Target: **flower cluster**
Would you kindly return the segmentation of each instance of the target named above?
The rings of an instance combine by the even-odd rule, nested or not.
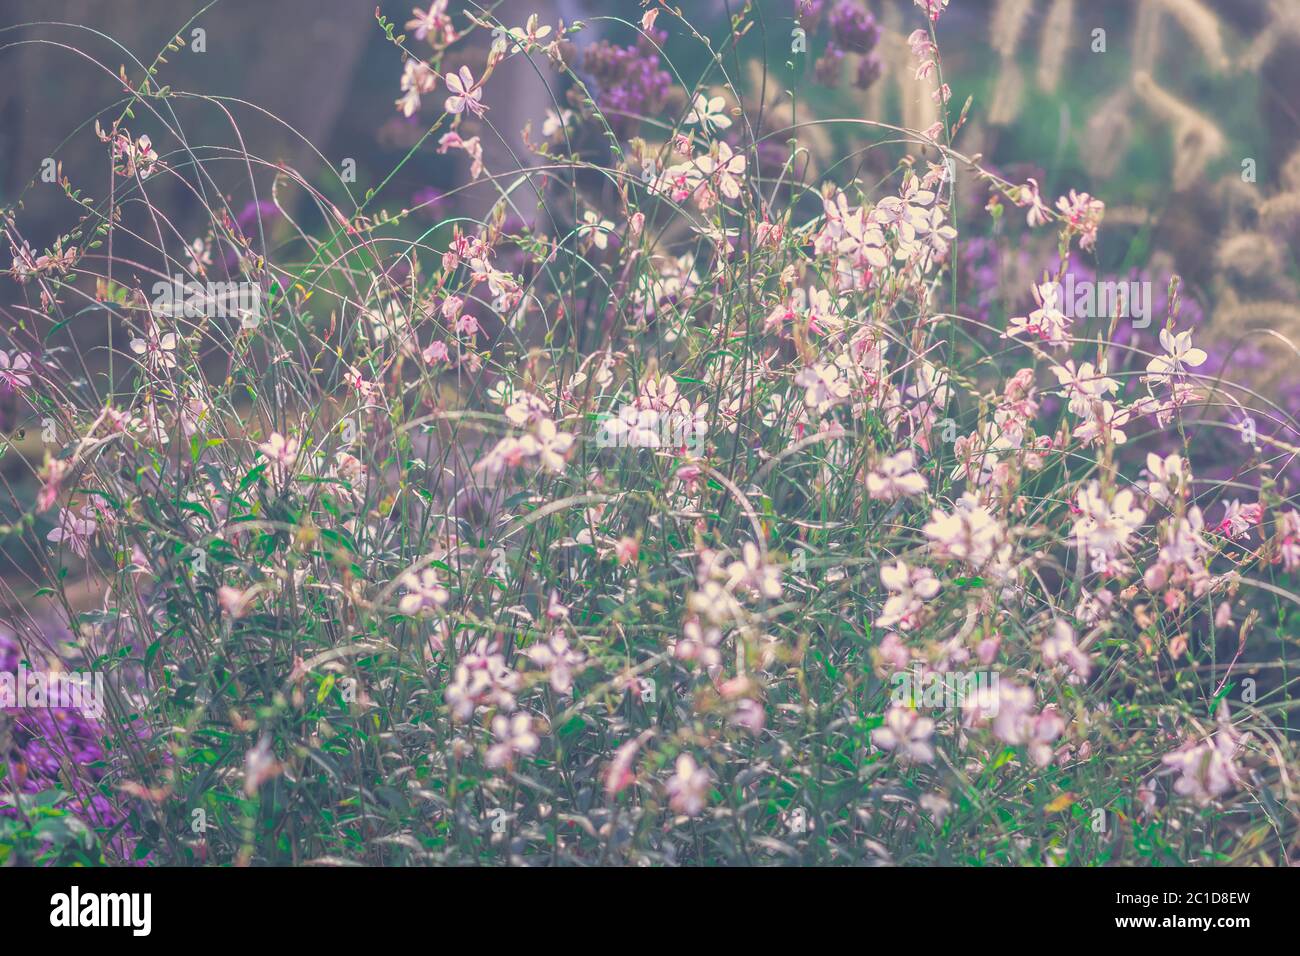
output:
[[[109,315],[115,335],[82,356],[53,341],[85,318],[71,298],[107,232],[155,242],[105,208],[38,258],[12,223],[13,276],[30,302],[0,349],[0,398],[43,442],[12,501],[5,534],[37,558],[14,600],[52,620],[0,641],[0,670],[44,627],[110,675],[121,712],[97,725],[53,713],[22,714],[4,756],[23,793],[68,785],[113,860],[153,854],[172,862],[570,863],[903,862],[949,857],[1010,863],[1099,862],[1134,841],[1173,861],[1213,848],[1281,860],[1300,834],[1294,741],[1278,728],[1295,690],[1284,663],[1300,566],[1300,516],[1286,471],[1300,444],[1284,414],[1265,415],[1225,379],[1215,345],[1171,283],[1149,331],[1076,317],[1062,297],[1100,240],[1105,204],[1074,188],[1052,204],[1023,173],[1014,182],[953,150],[944,131],[864,125],[868,159],[810,166],[802,121],[782,131],[774,177],[761,150],[764,106],[725,75],[684,91],[666,51],[697,37],[668,6],[645,12],[632,45],[533,17],[516,27],[440,0],[412,11],[389,93],[403,117],[439,112],[420,156],[465,155],[464,187],[439,192],[420,220],[382,208],[384,188],[343,210],[304,172],[257,161],[276,176],[239,218],[217,208],[201,232],[157,239],[159,261],[273,290],[257,328],[161,314],[117,269],[93,276],[97,323]],[[150,110],[152,141],[114,127],[99,146],[144,203],[162,203],[187,141]],[[843,56],[873,60],[885,30],[857,0],[806,0],[799,23],[825,22],[832,39],[815,72],[839,74]],[[946,110],[934,24],[948,3],[924,0],[886,40]],[[555,81],[551,114],[518,118],[497,71],[516,57]],[[1129,841],[1062,824],[1052,807],[1075,806],[1136,828]],[[958,702],[891,692],[895,680],[961,682],[979,673]],[[493,156],[503,117],[524,123],[518,169]],[[317,204],[314,218],[280,209],[293,185]],[[742,4],[727,36],[746,37],[758,14]]]

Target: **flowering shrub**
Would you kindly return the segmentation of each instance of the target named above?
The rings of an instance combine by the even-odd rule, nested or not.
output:
[[[665,6],[648,5],[629,44],[585,41],[586,24],[508,24],[434,0],[404,26],[378,19],[394,47],[396,111],[429,126],[424,152],[466,155],[465,196],[489,196],[482,215],[443,216],[411,235],[412,209],[381,209],[382,190],[355,198],[343,181],[242,155],[250,206],[237,204],[216,161],[185,139],[172,106],[189,95],[124,68],[129,108],[97,128],[114,175],[106,191],[63,181],[77,215],[49,252],[34,254],[15,208],[4,219],[25,301],[0,353],[0,386],[47,445],[6,533],[34,556],[37,599],[58,624],[22,615],[0,649],[107,672],[111,706],[94,728],[58,728],[4,710],[5,798],[63,785],[108,862],[209,863],[1193,863],[1289,860],[1297,838],[1296,743],[1289,726],[1300,520],[1284,470],[1300,449],[1286,409],[1255,407],[1222,364],[1211,376],[1175,277],[1145,332],[1119,309],[1089,319],[1066,309],[1061,285],[1105,236],[1104,199],[1004,178],[952,145],[968,116],[945,83],[937,34],[948,0],[918,0],[906,45],[940,119],[924,130],[853,119],[890,159],[880,180],[840,163],[809,181],[801,123],[775,127],[728,81],[728,61],[757,20],[747,8],[711,43]],[[522,57],[568,87],[513,168],[492,168],[494,71]],[[998,231],[1054,235],[1056,254],[1032,263],[1017,316],[989,310],[981,245]],[[257,320],[158,307],[153,283],[175,275],[250,289]],[[880,25],[849,0],[827,10],[835,50],[871,85]],[[174,229],[159,183],[172,181],[210,213],[203,235]],[[665,50],[670,38],[704,49],[710,68],[688,89]],[[114,330],[104,355],[75,348],[76,329],[93,321]],[[490,35],[487,57],[463,64],[462,45]],[[115,257],[115,244],[136,243],[154,259]],[[961,192],[979,194],[976,215],[959,216]],[[1260,427],[1227,442],[1252,408]]]

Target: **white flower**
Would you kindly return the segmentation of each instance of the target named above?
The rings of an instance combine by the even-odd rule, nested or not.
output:
[[[840,370],[833,364],[818,364],[803,368],[795,377],[795,384],[805,387],[804,403],[811,409],[824,413],[839,401],[849,396],[851,392],[851,387],[848,381],[840,376]]]
[[[138,166],[140,178],[145,179],[149,177],[154,170],[154,166],[158,158],[157,154],[152,147],[150,137],[142,134],[137,141],[134,158]]]
[[[955,511],[950,515],[936,509],[932,513],[932,520],[924,526],[923,531],[937,553],[963,560],[974,568],[982,567],[995,555],[1005,538],[1005,529],[978,501],[971,493],[967,492],[957,501]]]
[[[549,681],[552,688],[558,694],[567,695],[571,692],[574,673],[582,668],[586,659],[582,652],[570,647],[568,640],[561,634],[557,632],[544,642],[536,644],[524,651],[525,656],[539,667],[548,672]]]
[[[62,509],[60,516],[60,523],[47,534],[47,540],[57,544],[61,542],[66,543],[71,550],[82,558],[87,557],[91,539],[97,531],[98,524],[91,516],[91,507],[87,506],[79,515],[66,508]]]
[[[299,448],[299,443],[297,439],[291,437],[287,438],[277,432],[273,432],[267,441],[258,445],[257,449],[271,462],[284,467],[291,467],[297,459]]]
[[[1154,357],[1148,365],[1149,379],[1164,380],[1170,375],[1183,371],[1184,366],[1195,368],[1203,364],[1207,359],[1206,351],[1191,346],[1191,330],[1172,334],[1168,328],[1160,330],[1159,340],[1167,355]]]
[[[697,661],[707,668],[713,668],[721,664],[721,656],[718,647],[722,639],[721,629],[714,627],[703,627],[698,618],[692,617],[683,625],[683,638],[673,643],[670,650],[678,660]]]
[[[870,498],[891,501],[900,496],[909,496],[922,494],[926,489],[926,480],[914,470],[914,456],[912,451],[906,450],[882,460],[875,470],[868,473],[865,481]]]
[[[548,108],[542,127],[542,134],[548,138],[552,138],[565,130],[572,119],[573,115],[571,110],[562,110],[558,113]]]
[[[711,776],[707,770],[698,766],[693,757],[688,754],[680,754],[676,760],[674,776],[670,778],[667,784],[667,791],[670,797],[669,804],[674,811],[689,816],[696,816],[702,811],[707,801],[711,785]]]
[[[411,58],[405,63],[400,85],[405,94],[395,103],[408,119],[420,108],[421,94],[432,92],[436,87],[437,75],[425,62]]]
[[[534,430],[535,436],[536,453],[543,467],[555,474],[565,470],[565,456],[573,446],[574,438],[572,434],[558,431],[556,423],[548,418],[537,423]]]
[[[550,407],[544,399],[530,392],[521,391],[515,394],[505,392],[502,397],[506,407],[504,413],[508,421],[516,427],[522,428],[530,424],[536,423],[547,417],[550,411]]]
[[[1100,484],[1095,478],[1085,487],[1079,489],[1077,500],[1079,515],[1074,524],[1073,533],[1080,547],[1090,552],[1099,552],[1107,558],[1113,558],[1125,548],[1133,532],[1143,524],[1146,512],[1133,506],[1136,497],[1130,489],[1120,490],[1108,504],[1103,496]]]
[[[613,232],[615,225],[612,221],[601,219],[592,210],[585,210],[584,215],[584,225],[578,226],[577,233],[580,238],[589,238],[597,248],[603,250],[607,248],[609,240],[609,235]]]
[[[11,390],[16,390],[21,387],[28,387],[31,383],[30,373],[31,367],[30,357],[28,353],[16,352],[12,354],[0,349],[0,380],[7,384]]]
[[[246,794],[250,796],[256,795],[261,785],[279,773],[280,766],[275,757],[269,736],[263,736],[257,745],[246,752],[245,763],[245,779],[244,786]]]
[[[500,710],[511,711],[515,708],[514,692],[519,684],[519,674],[506,666],[503,656],[498,652],[490,651],[486,640],[480,640],[471,651],[458,662],[452,682],[445,691],[444,698],[450,709],[453,720],[463,722],[470,719],[478,707],[494,707]]]
[[[518,42],[512,46],[511,53],[518,53],[537,44],[541,40],[550,35],[552,28],[548,25],[539,25],[538,14],[534,13],[529,16],[525,27],[515,27],[510,29],[509,34]]]
[[[735,154],[726,142],[719,142],[717,148],[717,159],[710,155],[704,155],[698,158],[696,165],[700,175],[707,179],[716,179],[719,191],[726,197],[733,200],[739,198],[741,191],[740,186],[746,167],[746,159],[743,154]]]
[[[780,572],[776,567],[765,562],[757,546],[752,542],[745,542],[742,551],[742,560],[732,563],[727,570],[729,580],[728,587],[732,589],[741,588],[773,600],[781,597]]]
[[[940,590],[939,582],[928,568],[909,569],[908,565],[901,560],[893,565],[883,565],[880,574],[882,583],[891,592],[881,614],[874,625],[883,629],[897,627],[907,631],[916,625],[915,617],[923,608],[924,602],[934,597]]]
[[[708,98],[702,94],[697,94],[694,100],[694,107],[689,113],[686,119],[686,124],[699,125],[707,135],[710,125],[719,129],[726,129],[732,125],[732,121],[725,113],[726,100],[721,96]]]
[[[903,762],[933,763],[935,752],[929,741],[935,727],[933,720],[922,716],[911,708],[895,702],[886,713],[883,726],[873,730],[871,734],[872,742],[881,749],[893,752],[896,758]]]
[[[468,66],[462,66],[458,73],[448,73],[444,75],[444,81],[451,95],[445,100],[444,106],[447,112],[458,115],[467,109],[481,118],[487,108],[481,103],[482,89],[476,85]]]
[[[177,336],[170,332],[159,335],[156,330],[150,329],[143,338],[139,337],[130,340],[129,345],[134,354],[145,356],[148,366],[152,369],[160,369],[175,368],[177,364],[174,355],[177,343]]]
[[[1153,453],[1148,453],[1146,471],[1150,478],[1147,488],[1149,494],[1155,501],[1167,505],[1179,494],[1189,486],[1190,475],[1184,459],[1179,454],[1171,454],[1163,459]]]
[[[1165,756],[1161,763],[1181,775],[1174,785],[1175,793],[1190,797],[1198,804],[1203,806],[1243,784],[1243,777],[1234,760],[1242,745],[1242,737],[1235,731],[1227,717],[1226,705],[1221,705],[1218,730],[1203,742],[1189,742],[1178,750]]]
[[[1073,671],[1079,680],[1086,680],[1091,671],[1091,662],[1087,655],[1078,647],[1073,629],[1063,620],[1058,619],[1054,622],[1052,635],[1044,639],[1041,650],[1044,663],[1051,667],[1063,662]]]
[[[512,765],[516,756],[522,754],[533,754],[541,743],[532,728],[532,720],[528,715],[523,713],[510,716],[498,715],[492,720],[492,732],[497,741],[488,749],[485,760],[486,766],[494,768],[507,767]]]
[[[1067,723],[1054,709],[1049,708],[1034,714],[1035,698],[1032,689],[1005,680],[999,682],[996,689],[991,688],[981,695],[967,700],[964,704],[968,711],[967,724],[981,722],[989,716],[993,717],[992,729],[996,737],[1011,746],[1025,746],[1033,762],[1039,766],[1046,766],[1051,760],[1053,753],[1052,743],[1064,732]]]
[[[1012,317],[1010,327],[1003,337],[1026,334],[1036,337],[1051,345],[1058,346],[1068,344],[1068,330],[1069,320],[1059,307],[1060,295],[1060,285],[1052,279],[1033,287],[1033,294],[1040,307],[1025,317]]]
[[[403,575],[401,582],[408,592],[401,599],[398,606],[401,613],[410,615],[445,605],[450,597],[448,590],[442,586],[434,569],[426,568],[417,573],[409,571]]]
[[[696,591],[690,594],[687,600],[688,610],[702,615],[714,624],[722,624],[738,616],[741,611],[741,606],[731,591],[720,582],[715,580],[709,580],[702,583]]]
[[[1069,401],[1069,410],[1080,417],[1091,417],[1093,406],[1108,394],[1115,393],[1119,387],[1119,382],[1107,376],[1107,364],[1104,360],[1097,368],[1090,362],[1083,362],[1076,372],[1073,360],[1069,360],[1062,366],[1052,366],[1051,370],[1064,387],[1064,392]]]

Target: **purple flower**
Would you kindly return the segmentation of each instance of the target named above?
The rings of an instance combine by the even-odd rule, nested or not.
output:
[[[621,134],[626,134],[637,123],[633,117],[653,115],[661,111],[672,84],[671,76],[660,68],[659,55],[644,37],[634,46],[620,47],[603,40],[596,43],[584,52],[583,67],[591,75],[596,91],[595,100],[600,110],[617,115],[608,116],[611,127]],[[666,40],[666,33],[654,30],[653,38],[658,45]]]
[[[838,86],[842,77],[842,69],[845,51],[832,45],[827,48],[825,52],[814,64],[814,74],[816,82],[822,86],[833,87]]]
[[[855,86],[862,90],[867,90],[879,80],[883,74],[883,64],[879,57],[873,53],[861,58],[855,78]]]
[[[866,53],[874,48],[880,37],[880,31],[873,15],[853,0],[843,0],[832,10],[829,20],[833,41],[835,45],[851,52]]]

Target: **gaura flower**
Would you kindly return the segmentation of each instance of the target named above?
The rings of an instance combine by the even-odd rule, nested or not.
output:
[[[670,807],[676,812],[689,816],[697,816],[703,809],[706,804],[711,786],[711,776],[708,770],[700,767],[691,755],[683,753],[677,757],[674,774],[667,783]]]
[[[694,106],[687,116],[686,123],[693,125],[699,125],[706,135],[711,126],[720,130],[728,128],[732,125],[731,119],[725,114],[726,102],[722,95],[709,98],[702,94],[697,94],[694,100]]]
[[[444,105],[447,112],[454,114],[459,114],[468,110],[481,118],[488,108],[481,103],[482,91],[481,86],[476,85],[468,66],[462,66],[458,73],[448,73],[444,75],[444,80],[451,95],[445,101]]]

